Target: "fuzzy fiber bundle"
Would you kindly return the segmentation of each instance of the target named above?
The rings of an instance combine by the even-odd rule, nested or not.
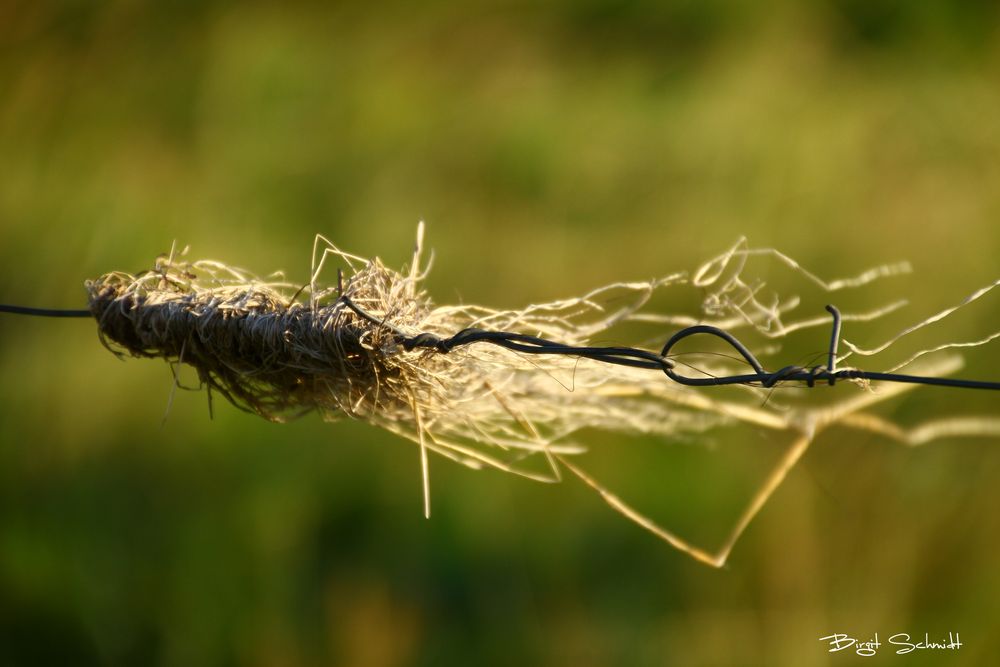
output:
[[[904,265],[882,266],[853,278],[826,283],[777,251],[748,249],[743,241],[694,271],[643,282],[613,284],[580,297],[513,310],[496,310],[475,306],[436,306],[421,288],[421,226],[412,265],[400,272],[341,251],[317,236],[310,282],[301,288],[278,279],[264,280],[215,261],[184,262],[173,254],[159,257],[153,269],[134,275],[115,271],[87,284],[90,309],[97,321],[101,339],[115,354],[159,358],[196,368],[202,384],[244,409],[276,422],[316,410],[328,419],[351,417],[375,424],[420,444],[426,509],[429,514],[427,451],[432,451],[471,467],[493,467],[543,481],[558,481],[564,468],[598,491],[613,508],[693,557],[715,566],[723,564],[737,538],[819,431],[834,423],[870,430],[913,445],[946,435],[1000,434],[999,420],[987,418],[945,419],[908,431],[863,410],[909,388],[886,387],[820,405],[785,400],[747,386],[723,392],[703,392],[669,382],[662,373],[565,356],[527,355],[481,342],[445,352],[431,348],[405,349],[400,337],[428,333],[444,338],[468,327],[538,336],[573,346],[599,345],[615,339],[611,328],[625,321],[676,327],[704,322],[728,329],[749,328],[766,344],[759,354],[780,350],[774,343],[795,330],[828,325],[825,317],[783,322],[799,300],[761,300],[761,285],[741,278],[747,258],[764,255],[781,262],[826,292],[855,287],[908,269]],[[626,505],[566,457],[584,450],[569,438],[582,428],[679,436],[735,421],[794,434],[795,443],[752,501],[722,548],[712,554],[693,546]],[[643,311],[655,291],[672,286],[695,287],[705,296],[702,317],[667,316]],[[731,359],[710,352],[674,360],[706,374],[730,374],[740,366]],[[884,345],[869,351],[844,341],[851,351],[841,357],[879,353],[896,340],[951,313],[946,311],[904,331]],[[331,287],[319,284],[325,262],[333,257],[349,271]],[[960,358],[941,357],[924,372],[943,375],[961,367]],[[843,321],[865,321],[883,316],[903,305],[897,302],[868,313],[846,314]],[[1000,333],[974,343],[941,345],[912,355],[907,364],[926,353],[987,342]],[[962,306],[987,293],[995,284],[966,299]]]
[[[318,262],[320,266],[330,253],[346,263],[351,272],[332,288],[317,285],[318,269],[307,288],[254,278],[245,272],[213,261],[185,262],[163,255],[152,270],[135,275],[115,271],[87,284],[90,307],[98,323],[101,340],[117,354],[160,358],[194,367],[205,386],[224,395],[237,406],[276,422],[317,409],[328,420],[346,416],[375,423],[473,467],[485,464],[545,479],[553,476],[516,465],[530,452],[573,453],[580,449],[565,439],[573,432],[586,427],[667,434],[704,429],[727,418],[704,410],[704,401],[685,388],[669,385],[663,375],[564,357],[530,357],[488,345],[475,345],[445,353],[430,349],[404,350],[395,332],[449,335],[469,326],[516,331],[580,345],[637,312],[656,288],[684,280],[681,274],[643,283],[622,283],[597,290],[581,298],[534,306],[518,311],[497,311],[474,306],[435,306],[422,289],[419,249],[409,270],[397,273],[376,259],[362,260],[330,247]],[[361,317],[339,297],[344,296],[387,325]],[[609,312],[601,303],[611,300],[624,304]]]

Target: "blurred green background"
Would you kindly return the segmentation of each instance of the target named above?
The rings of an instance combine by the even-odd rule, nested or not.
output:
[[[311,238],[320,231],[349,251],[400,265],[408,258],[418,218],[426,220],[437,263],[427,285],[436,299],[512,307],[583,292],[602,283],[688,270],[746,234],[754,246],[776,246],[827,278],[854,273],[887,260],[910,259],[916,271],[837,300],[846,310],[908,297],[912,305],[883,324],[849,327],[847,338],[873,343],[996,279],[1000,234],[1000,19],[996,3],[905,0],[798,2],[565,0],[547,3],[462,3],[0,2],[0,302],[80,308],[83,280],[114,269],[139,271],[176,240],[192,253],[305,282]],[[162,362],[117,362],[97,342],[92,322],[3,318],[0,336],[0,665],[438,665],[455,664],[820,665],[851,661],[817,641],[826,634],[961,633],[960,652],[884,657],[875,662],[979,665],[1000,656],[1000,454],[995,440],[945,441],[914,451],[847,429],[825,433],[748,531],[721,572],[692,562],[613,513],[580,484],[545,485],[432,460],[433,519],[421,517],[419,462],[414,446],[363,424],[304,420],[276,426],[220,403],[210,421],[203,394],[181,392],[162,427],[171,379]],[[589,468],[668,526],[706,546],[716,545],[788,439],[739,426],[686,444],[589,432]],[[998,413],[997,397],[925,389],[879,407],[905,425],[933,415]],[[991,295],[926,340],[974,340],[998,327],[998,297]],[[997,379],[1000,346],[970,351],[965,376]],[[772,267],[775,288],[809,293],[810,314],[826,302],[796,277]],[[825,333],[816,332],[801,350],[822,350]]]

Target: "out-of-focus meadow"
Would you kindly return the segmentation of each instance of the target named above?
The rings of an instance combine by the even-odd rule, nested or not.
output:
[[[565,1],[550,3],[399,3],[333,6],[322,3],[13,2],[0,7],[0,302],[81,308],[84,280],[114,269],[138,271],[177,241],[192,253],[306,282],[312,236],[320,231],[348,251],[402,265],[422,217],[437,258],[427,285],[436,300],[513,307],[690,268],[746,235],[754,246],[777,246],[825,278],[853,274],[888,260],[910,259],[916,271],[837,298],[843,308],[863,309],[904,296],[912,303],[882,323],[848,325],[847,338],[873,344],[1000,277],[1000,36],[995,3],[833,0],[811,3]],[[823,665],[848,659],[817,641],[826,634],[959,633],[965,645],[956,652],[891,657],[907,664],[985,664],[1000,655],[1000,441],[947,440],[913,450],[849,429],[826,432],[749,529],[724,571],[700,566],[619,517],[578,482],[546,485],[432,459],[433,519],[422,519],[418,453],[411,444],[362,424],[305,419],[277,426],[218,402],[211,421],[203,393],[179,392],[162,426],[172,378],[162,361],[117,361],[99,345],[92,322],[4,318],[0,326],[0,664],[288,665],[549,664]],[[589,468],[669,527],[705,546],[716,545],[788,439],[743,426],[684,443],[587,433]],[[997,396],[922,388],[879,408],[904,425],[931,416],[998,413]],[[998,329],[999,296],[991,295],[913,344],[971,340]],[[803,307],[820,314],[826,299],[801,278],[764,261],[758,270],[781,293],[804,293]],[[966,377],[1000,379],[1000,345],[969,351]],[[815,330],[787,359],[824,349],[826,330]],[[660,306],[697,314],[697,301],[667,298]]]

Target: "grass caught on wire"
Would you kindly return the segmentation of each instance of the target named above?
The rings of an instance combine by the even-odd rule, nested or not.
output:
[[[173,252],[158,259],[153,269],[136,274],[113,272],[87,283],[89,310],[68,311],[0,306],[6,312],[67,317],[94,316],[102,342],[117,355],[158,358],[195,368],[203,386],[247,411],[277,422],[315,411],[327,419],[358,418],[418,443],[426,514],[430,515],[429,453],[435,453],[472,468],[495,468],[540,481],[559,481],[565,469],[597,491],[614,509],[687,554],[712,566],[722,566],[743,531],[819,433],[834,424],[872,431],[913,446],[944,436],[1000,436],[1000,420],[994,417],[947,418],[904,428],[864,410],[920,384],[997,389],[1000,383],[944,378],[962,367],[959,356],[937,354],[930,363],[919,357],[948,348],[981,345],[1000,336],[1000,332],[974,342],[940,344],[883,373],[836,367],[852,354],[875,354],[916,329],[946,317],[955,307],[926,319],[870,351],[844,340],[850,352],[838,358],[841,322],[874,320],[901,308],[900,301],[867,313],[842,314],[830,306],[834,324],[825,366],[785,366],[771,373],[732,332],[743,328],[777,340],[796,330],[829,325],[829,316],[784,322],[798,300],[763,302],[742,276],[749,257],[770,256],[827,292],[856,288],[909,269],[906,265],[885,265],[846,280],[826,282],[777,251],[749,249],[743,241],[690,274],[676,273],[656,280],[611,284],[579,297],[512,310],[497,310],[476,306],[436,306],[422,288],[422,224],[411,264],[401,272],[342,251],[321,236],[315,239],[310,281],[304,286],[260,278],[216,261],[187,261]],[[585,450],[571,438],[583,428],[671,436],[701,432],[735,421],[794,434],[794,442],[751,499],[723,544],[713,551],[693,545],[632,508],[571,459]],[[821,405],[777,405],[759,393],[784,383],[833,384],[838,380],[853,381],[866,389]],[[658,353],[635,347],[595,345],[615,325],[629,321],[682,327]],[[686,285],[705,291],[703,318],[646,312],[649,299],[659,290]],[[695,377],[677,372],[682,359],[671,352],[677,343],[698,333],[724,339],[740,356],[702,356]],[[319,280],[331,258],[349,272],[328,286]],[[731,383],[748,389],[746,397],[713,395],[713,387]],[[971,295],[960,306],[976,301],[997,286],[997,282]],[[871,382],[892,383],[871,392]],[[907,364],[915,375],[896,373]]]

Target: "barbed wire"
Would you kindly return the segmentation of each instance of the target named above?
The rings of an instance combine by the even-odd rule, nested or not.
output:
[[[836,369],[836,360],[842,328],[841,314],[835,306],[827,304],[826,308],[833,320],[827,364],[808,367],[790,365],[769,373],[747,347],[729,332],[711,325],[692,325],[677,332],[666,343],[659,354],[638,348],[615,346],[571,346],[539,337],[516,333],[468,328],[446,338],[430,333],[407,335],[395,327],[391,327],[405,349],[429,348],[445,354],[458,347],[480,342],[489,343],[521,353],[576,356],[610,364],[663,371],[672,380],[680,384],[697,387],[733,385],[738,384],[771,388],[785,382],[803,382],[811,389],[818,381],[833,386],[838,380],[862,380],[977,389],[1000,390],[1000,382],[996,382],[865,371],[858,369]],[[753,369],[754,373],[696,378],[678,374],[669,353],[680,340],[699,334],[706,334],[720,338],[733,347]],[[389,326],[386,322],[367,313],[346,296],[340,296],[341,300],[355,312],[376,325]]]
[[[836,359],[842,328],[842,319],[839,310],[833,305],[825,306],[833,321],[827,364],[808,367],[790,365],[769,373],[748,348],[731,333],[711,325],[693,325],[680,330],[667,341],[660,353],[626,346],[580,346],[568,345],[540,337],[511,332],[466,328],[446,338],[429,332],[408,335],[382,318],[375,317],[353,302],[348,296],[341,294],[339,300],[361,317],[376,325],[391,330],[405,350],[430,349],[446,354],[457,348],[477,343],[488,343],[524,354],[563,355],[584,358],[604,363],[644,369],[660,370],[673,381],[686,386],[698,387],[740,385],[770,388],[789,382],[803,382],[812,389],[818,381],[832,386],[841,380],[860,380],[988,390],[1000,390],[1000,382],[948,378],[867,371],[852,368],[836,370]],[[701,334],[714,336],[726,342],[750,365],[754,372],[724,376],[692,377],[678,374],[669,353],[681,340]],[[74,309],[49,309],[0,304],[0,312],[23,315],[63,318],[93,317],[90,310]]]

